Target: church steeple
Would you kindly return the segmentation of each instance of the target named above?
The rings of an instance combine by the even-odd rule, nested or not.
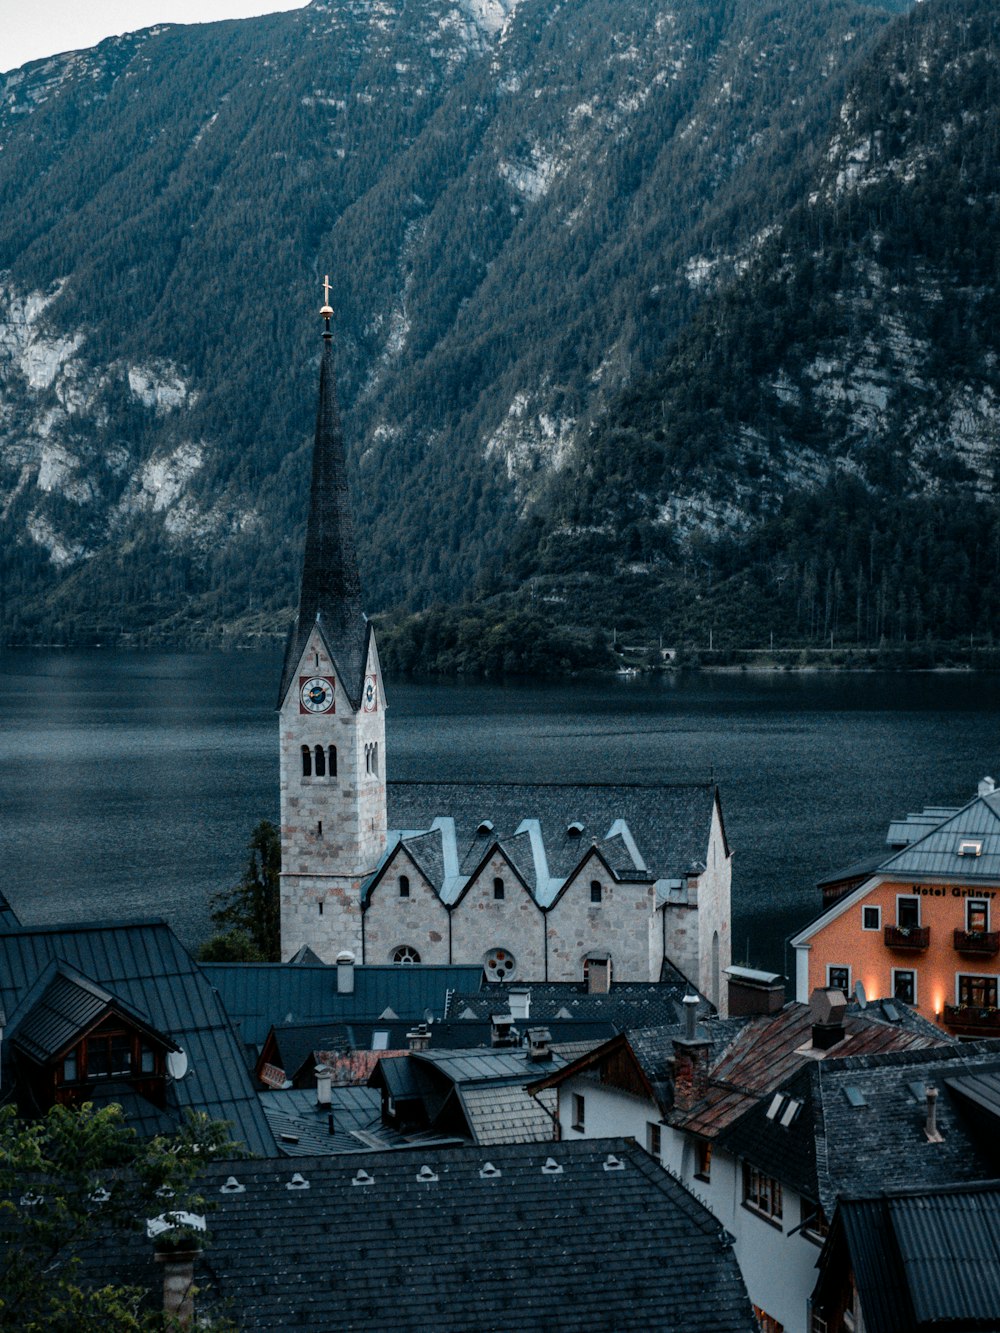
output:
[[[326,302],[320,312],[325,321],[311,483],[310,504],[297,619],[286,649],[279,704],[285,696],[312,629],[318,623],[345,690],[356,708],[360,704],[367,651],[368,624],[362,608],[359,570],[350,505],[342,430],[337,401],[328,284]]]

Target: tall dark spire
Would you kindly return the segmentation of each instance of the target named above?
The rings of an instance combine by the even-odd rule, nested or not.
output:
[[[297,620],[287,646],[279,702],[284,698],[313,626],[318,622],[342,683],[355,705],[360,701],[367,646],[367,622],[362,609],[361,587],[350,504],[342,430],[337,402],[329,303],[320,311],[325,321],[307,531]]]

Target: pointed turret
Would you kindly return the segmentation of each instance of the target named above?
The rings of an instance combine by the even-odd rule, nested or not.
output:
[[[297,619],[287,643],[278,706],[284,699],[314,625],[318,624],[341,681],[355,708],[360,705],[367,652],[368,623],[362,608],[361,587],[350,506],[342,430],[337,402],[329,304],[320,311],[325,319],[308,522]]]

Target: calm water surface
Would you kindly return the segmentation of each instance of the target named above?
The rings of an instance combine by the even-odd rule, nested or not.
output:
[[[784,971],[784,937],[817,909],[814,882],[825,873],[882,847],[888,818],[929,803],[964,803],[985,773],[1000,777],[1000,679],[967,673],[922,675],[681,674],[676,677],[554,686],[388,684],[387,750],[389,778],[572,781],[719,781],[734,860],[734,954]],[[26,923],[123,916],[165,916],[188,945],[207,934],[210,895],[240,878],[248,833],[260,817],[278,818],[277,728],[274,707],[280,659],[275,653],[215,654],[8,651],[0,654],[0,863],[3,889]]]

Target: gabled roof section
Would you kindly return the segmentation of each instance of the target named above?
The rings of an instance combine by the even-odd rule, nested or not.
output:
[[[21,924],[20,920],[1,890],[0,891],[0,931],[4,932],[20,928]]]
[[[359,572],[349,494],[344,446],[338,407],[331,335],[325,332],[321,360],[319,398],[313,454],[309,512],[297,620],[287,643],[278,704],[280,708],[314,626],[318,625],[341,682],[355,709],[359,708],[371,629],[363,612]]]
[[[1000,791],[974,797],[967,805],[938,824],[909,846],[881,863],[880,873],[896,875],[945,875],[952,877],[993,881],[1000,879]]]

